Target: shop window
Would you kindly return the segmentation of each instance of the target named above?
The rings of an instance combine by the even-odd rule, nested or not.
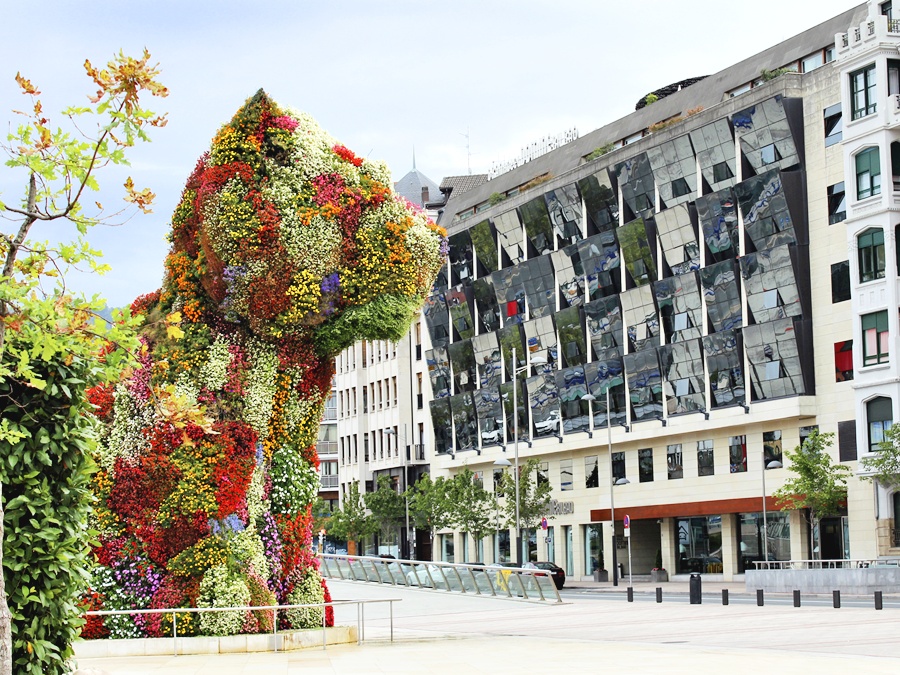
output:
[[[852,115],[854,120],[876,112],[876,71],[875,64],[871,64],[866,67],[851,73],[850,80]]]
[[[835,371],[835,381],[839,382],[854,380],[853,362],[852,339],[834,343]]]
[[[884,232],[881,228],[871,228],[866,230],[857,237],[860,282],[867,282],[885,277],[885,255]]]
[[[733,473],[747,472],[747,460],[746,437],[744,434],[739,436],[731,436],[729,444],[729,452],[730,472]]]
[[[638,450],[639,466],[639,483],[652,482],[654,478],[653,463],[653,452],[652,448],[647,448]]]
[[[866,366],[889,362],[889,339],[887,310],[861,316],[863,340],[863,365]]]
[[[844,182],[840,182],[828,187],[827,198],[828,196],[829,220],[829,224],[835,224],[846,220],[846,203],[845,186]]]
[[[831,274],[832,302],[837,303],[849,300],[851,299],[850,268],[849,261],[843,261],[831,265]]]
[[[712,516],[687,518],[677,518],[675,522],[678,539],[678,559],[676,565],[676,573],[682,574],[693,573],[714,573],[721,574],[723,570],[722,555],[722,516],[716,515]]]
[[[880,448],[880,443],[885,440],[884,432],[892,426],[892,403],[891,399],[884,397],[878,397],[866,403],[866,411],[868,427],[868,432],[869,452],[877,452]]]
[[[860,200],[880,194],[881,190],[880,161],[880,155],[878,147],[870,147],[857,154],[855,160],[857,192],[857,199]]]
[[[842,107],[840,103],[837,104],[830,106],[824,110],[825,147],[829,147],[842,141]]]
[[[679,479],[683,478],[683,457],[681,444],[667,445],[667,465],[668,479]]]
[[[714,475],[714,445],[712,440],[703,440],[697,442],[698,466],[698,476],[709,476]]]

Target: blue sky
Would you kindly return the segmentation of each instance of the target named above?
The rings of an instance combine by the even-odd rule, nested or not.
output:
[[[716,72],[854,6],[844,1],[723,3],[719,0],[646,1],[574,0],[457,0],[439,3],[428,0],[309,1],[301,0],[213,1],[3,0],[4,38],[0,43],[0,121],[6,126],[17,123],[9,110],[27,104],[13,81],[17,70],[39,86],[47,113],[83,101],[90,88],[82,66],[85,58],[102,65],[121,49],[136,56],[146,46],[161,66],[170,97],[152,101],[152,109],[170,114],[168,127],[153,131],[153,144],[132,151],[130,170],[101,173],[101,203],[111,206],[127,173],[158,194],[153,214],[93,230],[91,238],[114,270],[105,276],[75,275],[68,280],[77,290],[104,295],[115,306],[160,286],[168,218],[178,201],[184,180],[215,133],[247,97],[263,86],[278,102],[309,112],[334,136],[358,154],[387,161],[396,181],[411,168],[414,147],[417,167],[437,183],[446,175],[487,172],[492,162],[514,158],[528,142],[575,127],[583,134],[632,112],[635,102],[649,91],[684,78]],[[25,181],[4,168],[0,174],[2,200],[14,203]],[[65,236],[64,225],[36,228],[34,238],[56,240]],[[12,224],[0,221],[4,233]]]

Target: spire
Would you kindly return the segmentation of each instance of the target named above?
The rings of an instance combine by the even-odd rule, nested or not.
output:
[[[414,145],[413,147],[413,157],[412,166],[413,170],[416,170],[415,151]]]

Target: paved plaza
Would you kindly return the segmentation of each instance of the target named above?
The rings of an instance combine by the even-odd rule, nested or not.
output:
[[[591,670],[677,674],[715,673],[874,674],[900,673],[900,609],[886,597],[884,610],[862,607],[831,608],[830,600],[814,607],[809,597],[799,609],[788,604],[759,606],[734,599],[728,607],[712,601],[722,587],[729,587],[736,597],[743,588],[741,584],[707,584],[703,605],[688,605],[686,584],[666,584],[666,600],[660,605],[641,595],[653,587],[636,583],[637,602],[628,603],[608,586],[573,589],[561,606],[452,595],[441,591],[422,591],[331,581],[334,599],[400,598],[394,606],[394,643],[389,642],[390,627],[388,605],[370,605],[366,611],[366,642],[290,653],[94,659],[80,661],[79,667],[117,675],[192,675],[422,673],[565,673]],[[337,608],[337,623],[356,624],[356,608]]]

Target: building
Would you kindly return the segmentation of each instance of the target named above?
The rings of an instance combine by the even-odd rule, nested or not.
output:
[[[551,482],[554,500],[547,532],[525,532],[529,557],[557,561],[576,579],[612,565],[613,545],[625,566],[623,515],[629,515],[633,573],[648,574],[659,558],[672,575],[697,572],[732,579],[760,560],[900,557],[893,538],[896,498],[858,476],[862,459],[899,411],[897,259],[894,182],[881,180],[900,160],[900,25],[890,19],[890,3],[863,4],[723,71],[658,90],[631,114],[447,200],[441,222],[450,234],[450,260],[424,310],[428,334],[428,404],[435,436],[431,471],[450,475],[468,465],[489,488],[503,469],[493,464],[500,458],[538,459],[540,480]],[[835,434],[834,457],[854,470],[844,515],[824,520],[815,534],[800,511],[781,512],[771,495],[787,478],[782,449],[797,447],[814,429]],[[516,533],[504,530],[480,543],[460,531],[441,533],[435,559],[515,560],[510,544]],[[521,373],[518,411],[513,411],[513,372]]]

